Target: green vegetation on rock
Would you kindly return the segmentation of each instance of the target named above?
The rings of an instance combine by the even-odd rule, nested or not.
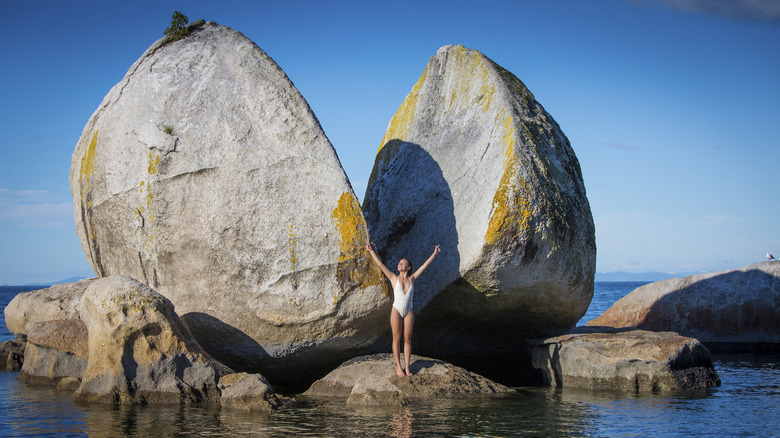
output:
[[[164,35],[169,35],[174,41],[182,38],[189,34],[189,30],[186,26],[188,22],[188,17],[180,12],[175,10],[172,15],[171,25],[164,31]]]

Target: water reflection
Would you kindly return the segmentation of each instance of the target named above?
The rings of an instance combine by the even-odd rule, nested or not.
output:
[[[413,415],[411,409],[405,409],[403,413],[393,415],[390,423],[391,429],[391,436],[397,438],[408,438],[412,436],[412,423]]]
[[[354,408],[347,406],[343,398],[310,398],[299,396],[289,405],[272,414],[252,413],[204,405],[174,406],[116,406],[74,403],[68,394],[51,388],[23,384],[16,380],[17,372],[0,372],[0,434],[15,436],[212,436],[250,436],[267,437],[290,436],[395,436],[606,436],[769,435],[780,429],[780,354],[752,356],[714,356],[714,362],[723,386],[700,392],[652,394],[635,394],[540,388],[518,388],[515,394],[508,395],[444,398],[425,401],[412,400],[411,406],[403,408]]]

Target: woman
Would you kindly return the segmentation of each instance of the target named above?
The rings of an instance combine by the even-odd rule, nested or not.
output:
[[[441,250],[437,244],[432,254],[419,269],[413,272],[411,263],[405,259],[400,260],[397,267],[399,273],[396,275],[385,266],[370,244],[366,244],[366,248],[374,261],[391,283],[394,293],[394,302],[391,310],[390,321],[393,336],[392,349],[396,364],[396,374],[400,377],[413,375],[410,370],[411,346],[411,338],[414,320],[414,314],[412,310],[413,302],[414,282],[423,272]],[[405,368],[400,365],[400,343],[402,335],[404,339],[404,358]]]

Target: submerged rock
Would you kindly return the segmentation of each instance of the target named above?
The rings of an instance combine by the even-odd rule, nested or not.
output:
[[[81,302],[81,317],[89,331],[89,349],[87,366],[81,384],[74,394],[76,400],[94,402],[132,404],[165,403],[218,402],[220,395],[216,386],[219,372],[206,354],[194,340],[175,312],[171,302],[147,286],[127,277],[113,276],[95,281],[83,295]]]
[[[443,396],[463,394],[493,394],[510,392],[509,388],[466,370],[443,361],[419,356],[412,355],[410,366],[413,376],[407,377],[398,377],[395,373],[394,360],[392,354],[376,354],[356,358],[346,362],[321,379],[314,382],[304,394],[310,396],[335,396],[348,397],[349,404],[378,405],[405,405],[409,400],[420,399],[429,399]]]
[[[700,340],[712,351],[736,352],[741,351],[780,351],[780,262],[768,261],[733,270],[695,275],[656,282],[638,288],[619,300],[599,317],[588,322],[587,326],[629,327],[657,331],[672,331]]]
[[[78,389],[81,383],[81,379],[77,377],[64,377],[57,382],[56,387],[57,390],[62,391],[72,392]]]
[[[524,339],[568,331],[586,311],[592,298],[596,255],[594,226],[578,160],[564,133],[519,79],[477,51],[460,46],[443,46],[431,60],[391,121],[375,161],[363,207],[374,244],[389,267],[404,257],[420,265],[438,243],[443,251],[415,286],[414,307],[419,316],[415,329],[417,350],[487,374],[493,366],[503,367],[505,372],[519,374],[511,358],[523,353]]]
[[[141,280],[171,300],[199,343],[210,355],[235,369],[261,373],[275,384],[299,384],[358,354],[366,353],[387,328],[388,290],[384,278],[364,250],[367,230],[360,207],[334,150],[311,109],[281,68],[262,50],[238,32],[209,21],[174,43],[164,38],[152,45],[108,94],[88,122],[73,154],[70,178],[78,233],[86,255],[97,276],[124,275]]]
[[[9,302],[4,311],[5,321],[9,331],[19,338],[26,338],[30,325],[53,320],[79,319],[78,307],[80,299],[84,292],[95,279],[89,279],[71,283],[59,284],[43,289],[18,294]]]
[[[364,376],[357,380],[351,391],[346,403],[349,405],[364,406],[407,406],[409,401],[405,394],[396,386],[391,383],[388,378],[372,376]]]
[[[253,411],[271,412],[277,409],[281,404],[281,400],[275,393],[267,381],[263,376],[258,374],[238,373],[232,373],[224,376],[219,379],[218,387],[221,394],[220,402],[222,407]]]
[[[567,388],[581,388],[599,390],[617,390],[637,392],[647,392],[700,389],[720,385],[720,380],[713,366],[710,353],[698,340],[681,336],[671,332],[652,332],[637,330],[623,331],[593,328],[581,328],[572,333],[541,340],[532,341],[532,362],[534,367],[542,373],[546,385]]]

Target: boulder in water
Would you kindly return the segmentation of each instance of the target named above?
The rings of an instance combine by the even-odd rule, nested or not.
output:
[[[769,351],[780,351],[780,262],[768,261],[733,270],[702,274],[654,282],[638,288],[619,300],[600,316],[588,322],[587,326],[604,326],[620,328],[636,328],[655,331],[673,331],[699,340],[714,352]]]
[[[218,384],[221,395],[220,402],[222,407],[253,411],[270,412],[276,410],[281,404],[281,400],[275,393],[267,381],[263,376],[258,374],[238,373],[232,373],[221,377]]]
[[[346,362],[312,385],[304,394],[310,396],[338,396],[351,398],[353,404],[382,405],[403,405],[403,399],[431,399],[443,396],[469,394],[496,394],[510,392],[509,388],[461,368],[440,360],[413,355],[409,364],[413,376],[399,377],[395,374],[394,360],[391,354],[384,353],[359,357]],[[388,383],[397,389],[404,397],[399,396]]]
[[[171,302],[150,288],[128,277],[112,276],[95,281],[86,291],[81,300],[81,318],[86,325],[89,335],[89,357],[81,384],[74,394],[76,400],[94,402],[130,404],[167,403],[219,402],[219,392],[216,386],[219,372],[208,356],[195,341],[175,312]]]
[[[681,336],[672,332],[651,332],[639,330],[613,330],[601,328],[579,328],[569,334],[533,341],[532,356],[534,367],[542,373],[544,381],[547,385],[566,388],[578,388],[598,390],[616,390],[636,392],[650,392],[701,389],[720,385],[720,380],[713,366],[709,351],[698,340]]]

